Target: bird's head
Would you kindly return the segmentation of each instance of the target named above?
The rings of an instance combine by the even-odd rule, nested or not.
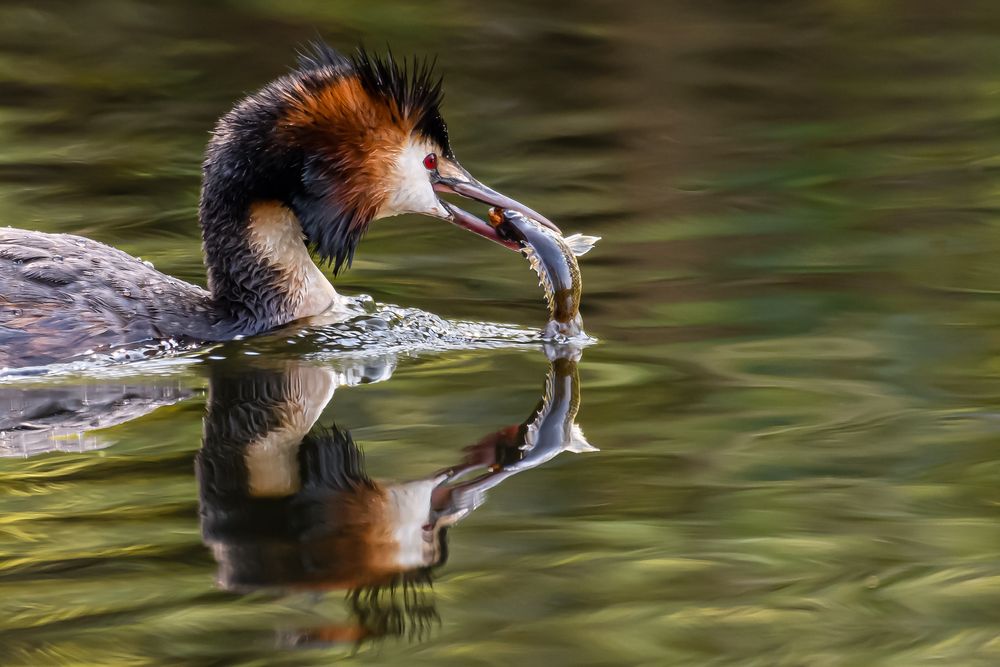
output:
[[[219,190],[249,192],[253,201],[276,200],[288,207],[300,221],[308,245],[337,270],[350,263],[357,245],[372,220],[407,213],[422,214],[445,220],[515,250],[517,245],[501,238],[489,224],[441,198],[441,194],[454,194],[490,205],[517,210],[550,225],[542,215],[480,183],[456,160],[441,113],[442,83],[428,62],[398,62],[389,54],[381,58],[360,49],[348,57],[321,43],[300,57],[298,68],[246,98],[218,122],[205,163],[207,191],[213,181],[228,180]]]

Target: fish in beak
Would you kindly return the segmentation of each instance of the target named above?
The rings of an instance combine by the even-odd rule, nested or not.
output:
[[[478,181],[456,161],[452,158],[439,157],[438,166],[431,179],[435,192],[445,194],[454,194],[492,206],[513,210],[528,216],[548,228],[561,235],[559,228],[544,216],[523,204],[492,189]],[[516,242],[502,238],[489,223],[451,203],[441,200],[441,204],[446,214],[443,218],[456,225],[513,250],[520,250],[520,245]]]

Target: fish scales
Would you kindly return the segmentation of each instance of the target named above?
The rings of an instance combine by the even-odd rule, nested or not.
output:
[[[579,311],[582,294],[582,277],[577,258],[591,248],[598,238],[579,235],[564,237],[520,213],[507,209],[492,208],[489,213],[490,222],[501,236],[520,244],[522,252],[537,275],[549,307],[550,319],[545,329],[545,336],[550,337],[559,335],[571,337],[583,334],[583,323]]]

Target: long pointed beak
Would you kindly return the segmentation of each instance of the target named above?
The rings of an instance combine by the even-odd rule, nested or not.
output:
[[[434,190],[439,193],[454,194],[490,205],[513,210],[532,218],[561,235],[559,228],[544,216],[521,203],[488,187],[474,178],[457,163],[451,163],[433,182]],[[520,247],[517,243],[502,239],[488,223],[452,204],[442,201],[445,210],[450,214],[449,221],[458,226],[462,227],[511,249],[516,250]]]
[[[445,219],[458,226],[497,243],[511,250],[520,250],[520,245],[516,242],[502,238],[493,227],[476,216],[448,202],[438,200],[448,215]]]

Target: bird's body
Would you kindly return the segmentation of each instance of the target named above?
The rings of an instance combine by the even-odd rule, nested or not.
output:
[[[92,350],[119,348],[154,340],[205,341],[218,339],[224,333],[215,314],[210,294],[205,290],[157,271],[151,265],[107,245],[82,237],[65,234],[52,234],[0,227],[0,368],[39,365],[70,359]]]
[[[206,290],[156,271],[152,266],[111,247],[82,237],[0,228],[0,370],[70,360],[81,355],[171,340],[184,344],[210,342],[254,335],[337,308],[341,300],[310,254],[332,265],[334,274],[350,264],[359,241],[372,221],[409,212],[440,218],[516,250],[518,246],[503,239],[485,222],[438,198],[438,193],[451,193],[519,211],[552,225],[537,213],[477,182],[455,159],[440,112],[441,80],[433,78],[430,67],[373,57],[361,50],[349,58],[320,43],[300,59],[299,68],[245,98],[218,121],[205,155],[199,215],[208,283]]]

